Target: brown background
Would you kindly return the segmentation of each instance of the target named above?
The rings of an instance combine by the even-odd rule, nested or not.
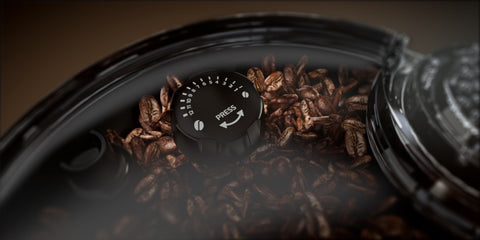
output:
[[[406,34],[411,38],[410,48],[419,52],[426,53],[452,43],[479,42],[479,1],[461,2],[457,1],[425,2],[366,1],[304,2],[275,1],[259,2],[253,1],[231,2],[189,2],[185,1],[175,2],[164,1],[158,2],[129,2],[61,2],[39,3],[1,3],[1,32],[0,133],[3,133],[38,101],[70,77],[96,61],[131,43],[166,29],[208,18],[242,12],[275,11],[313,12],[329,17],[346,19],[376,26],[387,27]]]

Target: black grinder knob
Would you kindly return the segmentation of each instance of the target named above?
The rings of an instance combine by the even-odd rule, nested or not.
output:
[[[263,110],[263,102],[253,83],[247,77],[235,72],[205,72],[192,77],[184,83],[184,85],[175,92],[172,102],[172,107],[174,111],[175,137],[180,150],[187,154],[197,157],[237,157],[247,153],[252,146],[259,142],[261,134],[261,117]]]

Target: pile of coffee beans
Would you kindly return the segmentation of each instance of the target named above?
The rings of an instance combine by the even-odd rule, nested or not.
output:
[[[350,68],[342,66],[335,70],[308,65],[308,56],[301,57],[297,63],[277,66],[274,55],[267,55],[257,66],[251,67],[244,73],[253,83],[264,101],[264,132],[261,144],[247,157],[221,166],[198,160],[187,158],[176,145],[171,125],[172,113],[170,107],[171,97],[175,90],[182,86],[182,81],[173,75],[166,76],[168,84],[161,89],[159,101],[152,95],[143,96],[139,104],[139,125],[123,138],[113,130],[108,130],[107,137],[111,142],[121,145],[137,159],[137,164],[143,169],[144,175],[133,190],[137,204],[145,206],[142,212],[125,214],[111,229],[103,229],[97,236],[104,238],[148,239],[155,236],[189,238],[271,238],[275,239],[284,238],[427,238],[425,234],[410,225],[392,210],[399,199],[390,192],[383,190],[381,181],[386,181],[378,172],[378,167],[369,153],[364,122],[367,98],[378,69],[370,66]]]
[[[105,135],[110,142],[120,145],[131,154],[142,171],[142,178],[133,189],[135,204],[143,206],[140,211],[126,213],[109,227],[104,227],[95,235],[99,239],[151,239],[155,237],[176,238],[212,238],[216,239],[261,238],[283,239],[287,238],[341,239],[350,238],[383,239],[419,239],[428,238],[426,234],[411,225],[395,210],[399,200],[385,185],[386,180],[381,174],[369,151],[364,121],[368,96],[378,69],[371,66],[355,67],[340,66],[334,70],[308,64],[308,56],[301,57],[296,64],[277,65],[274,55],[268,55],[255,66],[243,73],[252,81],[264,101],[263,138],[259,146],[245,158],[232,161],[226,159],[221,166],[204,161],[186,157],[176,145],[172,129],[171,95],[182,85],[182,81],[174,75],[166,76],[168,84],[161,88],[159,98],[149,95],[142,96],[139,103],[139,125],[123,138],[114,130],[109,129]]]

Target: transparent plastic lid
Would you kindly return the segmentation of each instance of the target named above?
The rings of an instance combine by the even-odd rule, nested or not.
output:
[[[451,47],[426,56],[407,51],[400,67],[391,72],[385,71],[375,87],[374,94],[375,101],[369,104],[368,125],[369,139],[375,156],[388,177],[404,194],[411,197],[419,210],[441,224],[464,237],[479,237],[480,188],[479,131],[479,105],[480,91],[478,44]]]
[[[88,239],[218,238],[313,238],[434,238],[450,235],[415,212],[409,201],[401,196],[385,177],[374,158],[378,150],[367,139],[367,121],[386,119],[368,116],[366,108],[384,106],[388,102],[377,98],[378,87],[385,83],[379,76],[395,72],[409,52],[405,53],[406,37],[391,31],[340,20],[327,19],[312,15],[278,13],[238,15],[201,22],[162,33],[128,47],[82,71],[41,102],[3,137],[0,146],[0,239]],[[458,103],[460,94],[453,97]],[[388,164],[397,160],[388,158]],[[463,101],[479,101],[469,98]]]
[[[466,47],[459,47],[443,50],[432,55],[421,62],[412,77],[418,81],[410,81],[404,97],[406,101],[405,109],[407,117],[411,123],[420,141],[424,142],[427,148],[432,148],[430,161],[437,161],[432,164],[441,165],[438,169],[446,175],[452,175],[460,179],[467,185],[480,190],[480,155],[480,92],[478,44]],[[440,137],[431,133],[425,128],[434,128]],[[424,112],[427,121],[419,114],[414,114],[420,111]]]

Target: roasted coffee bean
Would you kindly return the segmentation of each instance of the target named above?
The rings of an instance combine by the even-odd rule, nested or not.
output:
[[[241,239],[238,227],[234,223],[228,222],[226,222],[222,224],[222,235],[223,239]]]
[[[160,120],[158,123],[160,127],[161,131],[167,134],[172,134],[172,128],[171,123],[166,121],[167,120]]]
[[[149,95],[144,95],[141,99],[139,103],[139,108],[140,112],[139,121],[143,128],[147,130],[155,130],[155,124],[160,120],[162,111],[158,102],[153,96]]]
[[[137,158],[137,162],[141,165],[146,165],[147,163],[144,158],[145,144],[145,143],[142,139],[138,137],[134,137],[128,145],[131,153],[132,152],[136,157]]]
[[[320,95],[316,89],[314,87],[310,86],[304,86],[296,90],[299,95],[302,99],[306,99],[313,100],[317,99]]]
[[[249,69],[247,73],[247,78],[249,78],[254,84],[256,89],[259,93],[263,93],[265,90],[265,80],[264,76],[262,72],[259,68],[255,67],[253,67]]]
[[[324,211],[320,203],[316,197],[310,192],[306,192],[305,195],[309,202],[310,202],[310,206],[313,211],[314,216],[316,221],[316,237],[323,238],[327,238],[331,237],[331,232],[329,224],[325,216]]]
[[[403,219],[397,216],[393,215],[383,215],[374,220],[373,224],[375,228],[379,230],[386,237],[398,237],[406,234],[408,230],[406,226],[406,224]]]
[[[358,85],[358,81],[356,80],[351,80],[349,84],[343,85],[339,88],[337,89],[341,91],[341,93],[346,93],[350,91],[352,89]]]
[[[151,162],[157,159],[159,159],[161,152],[160,148],[161,148],[159,143],[156,141],[151,143],[147,146],[147,147],[144,154],[145,154],[144,159],[144,165],[150,165]]]
[[[350,168],[355,168],[366,165],[372,161],[372,157],[371,156],[367,154],[360,157],[355,158],[353,162],[350,166]]]
[[[153,174],[149,174],[140,181],[136,186],[134,190],[134,194],[137,196],[136,201],[140,203],[145,203],[151,200],[158,189],[158,186],[156,180],[156,176]]]
[[[308,57],[304,55],[304,56],[301,57],[298,62],[296,66],[296,75],[299,76],[305,73],[305,69],[308,62]]]
[[[356,119],[350,118],[346,118],[348,119],[344,119],[341,125],[342,128],[346,131],[350,130],[354,131],[358,131],[363,134],[365,134],[365,127],[366,127],[364,123]]]
[[[160,215],[166,222],[172,225],[174,225],[180,222],[181,221],[180,217],[180,212],[173,202],[169,201],[161,201],[160,204],[160,210],[159,208]]]
[[[323,80],[323,83],[325,87],[326,93],[329,95],[327,96],[332,96],[334,91],[336,88],[333,82],[329,77],[325,77]]]
[[[270,115],[267,120],[269,122],[275,122],[282,116],[284,111],[283,110],[282,108],[279,108],[272,113]]]
[[[173,75],[168,75],[167,74],[166,79],[170,87],[173,91],[175,91],[183,85],[179,78],[177,76]]]
[[[371,89],[371,84],[364,84],[360,86],[359,85],[358,91],[357,91],[359,95],[368,95],[370,93]]]
[[[296,94],[285,94],[279,97],[275,98],[274,98],[270,101],[268,106],[273,109],[281,108],[284,109],[288,108],[289,106],[298,100],[298,95]]]
[[[173,152],[177,149],[177,146],[173,138],[169,136],[165,136],[160,138],[155,142],[159,145],[159,149],[162,154],[167,154]]]
[[[141,135],[146,131],[142,128],[136,128],[132,130],[125,138],[124,142],[128,144],[131,143],[132,139],[135,137],[140,137],[140,135]]]
[[[331,114],[335,112],[335,108],[331,101],[326,97],[324,96],[319,96],[319,97],[316,102],[317,104],[318,109],[322,115],[327,115]]]
[[[242,220],[241,216],[240,216],[235,208],[229,204],[226,204],[225,206],[226,216],[232,221],[237,223],[241,221]]]
[[[348,75],[348,71],[344,65],[340,65],[338,69],[338,81],[342,86],[347,85]]]
[[[310,111],[310,116],[313,117],[320,116],[321,114],[318,108],[314,102],[312,100],[306,99],[306,102]]]
[[[291,140],[292,140],[294,132],[295,132],[295,128],[291,127],[288,127],[283,131],[281,136],[277,142],[278,146],[283,147],[287,146],[288,142],[289,144]]]
[[[271,143],[267,143],[260,146],[255,149],[250,156],[251,159],[257,159],[255,158],[265,157],[273,152],[276,148],[276,144]]]
[[[270,55],[265,56],[262,62],[262,68],[263,72],[264,72],[268,75],[276,71],[276,61],[274,56],[270,54]]]
[[[298,83],[298,88],[299,88],[310,85],[310,79],[308,75],[309,74],[304,73],[302,74],[297,78],[299,78]]]
[[[318,138],[318,134],[314,132],[295,132],[294,135],[297,139],[304,141],[310,142],[316,140]]]
[[[181,155],[177,157],[172,154],[169,154],[165,157],[169,164],[172,168],[177,168],[185,164],[185,159],[184,155]]]
[[[132,234],[138,224],[138,219],[134,216],[124,215],[115,223],[113,228],[112,230],[112,234],[114,238],[124,238]]]
[[[287,86],[292,87],[292,88],[296,86],[297,80],[297,76],[295,72],[295,68],[293,65],[289,64],[288,64],[284,67],[283,71],[285,83]]]
[[[124,141],[124,140],[115,130],[111,129],[106,129],[107,133],[105,134],[105,138],[110,142],[117,145],[122,146]]]
[[[170,102],[171,98],[169,94],[169,90],[168,86],[164,85],[161,89],[160,94],[160,102],[162,106],[162,112],[165,112],[170,110]]]
[[[365,154],[367,150],[367,146],[365,137],[364,136],[360,131],[352,130],[347,130],[345,133],[345,144],[347,151],[350,156],[356,156],[361,157]]]
[[[357,110],[361,110],[365,111],[367,106],[368,100],[368,96],[366,95],[357,95],[350,97],[345,100],[345,105],[346,105],[348,110],[351,111]]]
[[[237,172],[237,178],[239,182],[243,184],[248,183],[249,183],[253,180],[254,174],[251,168],[247,166],[243,166],[242,168],[241,166]]]
[[[284,77],[282,72],[280,71],[277,71],[273,72],[265,79],[266,91],[271,92],[273,92],[279,90],[282,86],[284,81]]]
[[[398,202],[398,198],[397,197],[392,195],[393,196],[390,196],[385,199],[379,204],[377,208],[370,213],[372,215],[376,215],[380,213],[384,212],[390,208]]]
[[[308,73],[308,74],[311,79],[315,79],[322,80],[327,76],[328,70],[324,68],[318,68]]]
[[[356,190],[365,194],[367,194],[372,195],[376,193],[376,191],[375,190],[364,187],[363,186],[352,183],[347,183],[347,187],[352,188],[350,189]]]

